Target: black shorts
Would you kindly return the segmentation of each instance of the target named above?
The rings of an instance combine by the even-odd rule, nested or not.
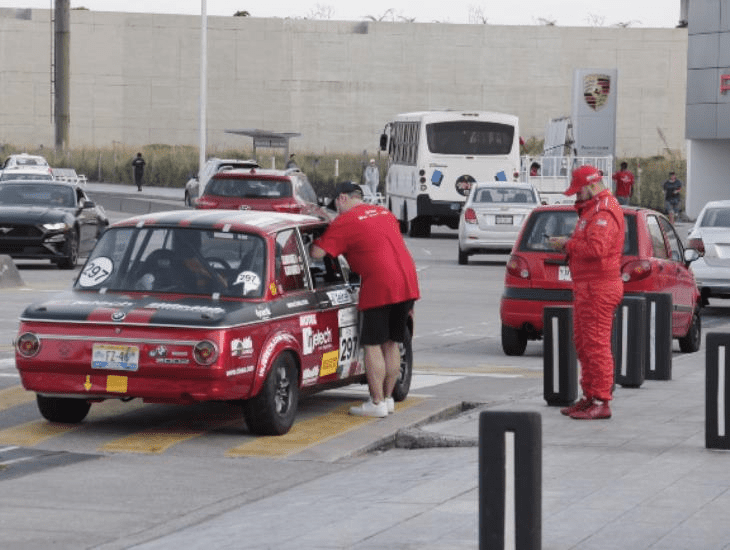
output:
[[[408,316],[414,304],[414,300],[407,301],[369,309],[362,311],[361,320],[361,332],[360,336],[362,345],[379,345],[383,344],[387,341],[402,342],[405,340],[406,329]]]

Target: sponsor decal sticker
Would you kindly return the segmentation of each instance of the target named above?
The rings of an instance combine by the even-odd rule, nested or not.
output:
[[[317,317],[316,313],[313,313],[300,316],[300,327],[308,327],[317,325]]]
[[[248,365],[250,366],[241,367],[234,369],[226,371],[226,376],[228,377],[238,375],[251,373],[255,370],[253,365]]]
[[[343,327],[340,330],[339,344],[340,354],[340,358],[339,360],[340,364],[349,364],[354,360],[358,347],[358,338],[357,327],[353,326]]]
[[[338,360],[339,350],[334,350],[329,352],[324,353],[322,359],[322,366],[320,370],[320,376],[327,376],[332,374],[337,371],[338,364]]]
[[[352,303],[352,297],[349,291],[342,289],[344,290],[328,291],[327,295],[333,306],[342,305]]]
[[[288,335],[281,333],[276,335],[268,342],[263,351],[261,357],[260,362],[260,366],[257,372],[257,376],[263,377],[272,354],[277,345],[288,338]]]
[[[239,357],[250,356],[253,354],[253,347],[252,338],[249,336],[242,339],[235,339],[231,341],[231,356],[235,357]]]
[[[271,311],[268,306],[258,306],[255,311],[256,316],[260,319],[269,319],[271,316]]]
[[[304,327],[302,331],[303,347],[303,354],[308,355],[318,349],[331,346],[333,341],[332,336],[332,329],[329,327],[322,331],[316,331],[310,327]]]
[[[287,308],[296,308],[303,307],[309,305],[309,301],[305,299],[300,299],[302,300],[290,301],[292,302],[287,302]]]
[[[318,365],[312,366],[314,367],[304,369],[302,376],[302,385],[306,386],[315,384],[318,378],[320,369]]]
[[[210,314],[222,314],[226,311],[222,308],[202,306],[194,306],[179,304],[159,302],[154,302],[144,306],[146,309],[152,309],[182,311],[186,311]]]
[[[234,286],[239,285],[243,285],[242,292],[245,295],[252,292],[256,292],[260,288],[261,284],[261,280],[259,276],[255,273],[251,271],[244,271],[239,274],[233,284]]]
[[[275,283],[273,281],[270,285],[270,293],[275,296],[276,294],[277,296],[277,288]]]
[[[79,285],[82,287],[89,287],[99,285],[109,277],[113,271],[113,263],[111,259],[107,257],[97,257],[86,265],[79,278]]]
[[[338,311],[338,324],[340,327],[353,325],[357,325],[358,319],[357,314],[358,316],[357,310],[354,306],[349,308],[345,308]]]

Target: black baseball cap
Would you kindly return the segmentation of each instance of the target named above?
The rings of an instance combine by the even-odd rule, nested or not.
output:
[[[343,193],[348,194],[357,191],[362,195],[362,190],[359,185],[349,181],[344,181],[336,184],[335,189],[335,197],[336,197]]]

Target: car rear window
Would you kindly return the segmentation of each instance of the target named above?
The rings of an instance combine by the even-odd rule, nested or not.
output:
[[[710,208],[705,211],[701,221],[700,226],[705,227],[730,227],[730,208]]]
[[[502,187],[484,187],[475,189],[473,203],[537,203],[537,198],[532,190],[522,188]]]
[[[206,188],[205,194],[223,197],[250,199],[265,198],[265,199],[286,198],[292,196],[292,186],[290,180],[247,179],[237,178],[213,178]]]
[[[575,228],[578,218],[577,212],[566,210],[558,211],[534,211],[526,223],[519,249],[521,251],[550,251],[551,249],[548,244],[548,237],[571,236]],[[636,224],[636,216],[626,213],[624,215],[625,228],[623,252],[624,255],[636,255],[638,251]]]

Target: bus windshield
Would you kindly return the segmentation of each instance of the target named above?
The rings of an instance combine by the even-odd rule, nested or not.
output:
[[[429,151],[434,154],[457,155],[508,155],[512,150],[515,126],[491,122],[465,121],[461,120],[426,124],[426,130],[427,142]]]

